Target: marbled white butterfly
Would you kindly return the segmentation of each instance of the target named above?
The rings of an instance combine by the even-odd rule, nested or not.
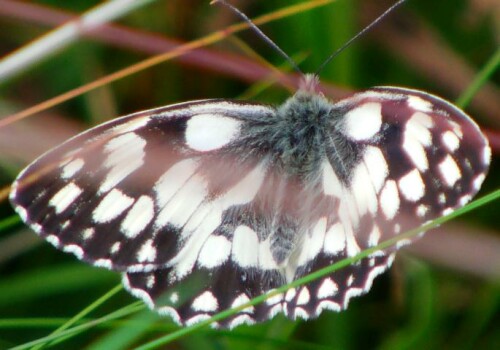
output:
[[[392,236],[447,213],[467,203],[480,188],[489,165],[490,151],[486,140],[473,120],[453,105],[428,93],[404,88],[377,87],[333,103],[319,92],[316,75],[306,75],[299,91],[279,107],[229,100],[204,100],[173,105],[125,116],[86,131],[43,155],[25,169],[13,184],[10,200],[21,218],[39,235],[58,248],[94,265],[122,272],[125,288],[161,313],[169,315],[179,324],[191,324],[208,318],[219,311],[236,306],[322,267],[351,256]],[[363,260],[301,287],[295,288],[219,322],[218,326],[229,327],[266,320],[281,312],[293,319],[316,317],[325,309],[338,311],[346,308],[351,297],[367,293],[375,277],[390,267],[395,252],[380,251]]]

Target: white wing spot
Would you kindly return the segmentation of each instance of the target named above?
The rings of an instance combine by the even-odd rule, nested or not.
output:
[[[271,252],[270,242],[270,238],[268,237],[267,239],[262,242],[260,242],[258,249],[258,255],[259,267],[264,270],[275,269],[277,268],[277,265],[275,261]]]
[[[188,120],[185,135],[187,144],[191,149],[202,152],[212,151],[220,148],[228,144],[239,134],[241,123],[241,121],[220,115],[212,114],[200,114],[194,116]]]
[[[351,190],[355,199],[355,203],[358,209],[358,214],[360,217],[369,212],[373,214],[376,213],[378,205],[378,201],[376,192],[373,181],[365,164],[360,162],[357,167],[354,169],[354,173],[352,181],[349,187]]]
[[[63,247],[63,251],[69,253],[73,253],[78,259],[82,259],[84,255],[84,252],[82,248],[74,244],[71,244]]]
[[[370,234],[369,233],[368,246],[372,247],[377,245],[379,242],[381,235],[381,233],[379,228],[375,223],[373,227],[373,228]]]
[[[229,324],[229,329],[232,329],[236,327],[244,324],[249,325],[255,324],[256,322],[252,317],[247,314],[243,314],[236,316]]]
[[[216,235],[218,236],[210,235],[205,242],[202,248],[198,257],[198,261],[199,265],[208,268],[212,268],[217,267],[223,264],[228,258],[231,252],[231,244],[229,240],[225,237],[221,235]]]
[[[156,282],[156,279],[154,275],[152,274],[148,276],[146,284],[146,287],[149,289],[153,288]]]
[[[296,289],[294,288],[292,288],[288,290],[285,295],[285,300],[288,302],[290,302],[295,298],[296,294]]]
[[[408,131],[404,133],[403,149],[405,150],[406,154],[411,160],[416,167],[422,172],[426,171],[429,166],[427,155],[424,146],[416,139],[412,133]]]
[[[310,318],[310,316],[308,312],[302,308],[298,307],[297,306],[294,310],[294,319],[296,319],[300,318],[306,320]]]
[[[101,267],[109,269],[112,269],[113,265],[111,261],[112,260],[106,259],[97,259],[93,264],[94,266]]]
[[[179,296],[177,292],[173,292],[170,297],[169,299],[171,303],[175,304],[176,303],[179,301]]]
[[[486,166],[487,165],[490,163],[491,157],[491,149],[487,144],[484,148],[483,153],[483,162]]]
[[[177,278],[182,278],[191,272],[195,264],[201,249],[206,240],[210,235],[213,232],[220,226],[222,218],[222,210],[213,204],[209,209],[204,211],[205,213],[203,224],[199,226],[194,230],[187,233],[184,227],[182,238],[186,240],[182,248],[178,252],[176,256],[171,259],[169,263],[174,267],[173,272]]]
[[[218,308],[218,301],[210,291],[206,291],[200,295],[194,300],[192,304],[192,308],[194,311],[209,312],[213,312],[217,310]]]
[[[395,224],[394,227],[394,232],[395,234],[399,234],[401,230],[401,228],[400,224]]]
[[[324,238],[326,233],[327,219],[326,217],[321,217],[318,221],[314,227],[310,239],[310,243],[308,246],[308,259],[311,260],[315,258],[320,252],[324,245]]]
[[[78,198],[83,191],[79,186],[72,182],[70,182],[64,187],[60,190],[51,198],[48,205],[54,207],[56,214],[60,214],[62,212]]]
[[[121,242],[118,241],[114,243],[111,248],[110,253],[113,254],[117,253],[120,249],[121,245]]]
[[[450,214],[455,210],[452,208],[447,208],[442,211],[442,216],[445,216]]]
[[[458,180],[459,180],[461,176],[461,172],[459,168],[456,163],[450,155],[447,155],[445,159],[438,165],[439,170],[445,182],[449,187],[453,187]]]
[[[410,245],[413,242],[409,239],[403,239],[399,240],[396,244],[396,249],[399,249],[406,246]]]
[[[284,297],[283,293],[278,293],[280,294],[273,295],[273,296],[266,299],[265,303],[268,305],[272,305],[280,303],[283,299]],[[268,291],[267,294],[271,293],[275,290],[273,289],[272,289]]]
[[[208,314],[198,314],[186,320],[185,321],[185,325],[188,326],[188,327],[193,325],[207,320],[210,319],[210,315]],[[215,327],[213,326],[217,323],[211,323],[210,327]]]
[[[65,230],[70,224],[70,220],[67,220],[62,223],[60,225],[61,230]]]
[[[412,123],[416,123],[420,125],[424,128],[429,129],[434,127],[434,122],[431,116],[426,113],[419,112],[415,112],[412,116],[410,120]],[[427,147],[430,143],[429,139],[429,143],[424,143]],[[430,131],[429,134],[427,135],[430,135]]]
[[[400,204],[399,192],[398,191],[397,186],[394,180],[388,180],[385,185],[380,195],[380,203],[382,211],[388,220],[392,220],[398,212]]]
[[[330,297],[334,295],[338,292],[338,285],[330,278],[325,278],[321,284],[320,288],[318,289],[317,296],[318,299],[324,299]]]
[[[86,228],[81,232],[82,238],[85,241],[91,239],[95,233],[95,229],[91,228]]]
[[[474,189],[479,190],[485,178],[485,174],[479,174],[473,181],[473,185]]]
[[[388,165],[384,156],[380,148],[372,146],[368,146],[365,150],[363,157],[363,161],[367,169],[372,182],[374,186],[376,192],[378,193],[384,184],[389,172]]]
[[[34,230],[37,234],[41,234],[41,233],[43,230],[42,226],[38,224],[34,223],[29,226],[33,229],[33,232]]]
[[[466,205],[472,198],[472,196],[470,195],[466,195],[462,196],[459,200],[459,204],[462,206]]]
[[[105,149],[109,153],[104,163],[104,166],[110,169],[103,182],[99,188],[98,193],[101,194],[107,192],[132,173],[143,165],[145,153],[144,148],[146,144],[146,141],[134,133],[127,133],[111,140],[105,145]]]
[[[416,210],[416,213],[418,217],[423,218],[428,212],[430,208],[429,207],[429,206],[421,204],[421,205],[418,206]]]
[[[300,266],[305,264],[314,259],[324,246],[324,237],[326,232],[327,218],[322,216],[317,222],[313,228],[308,230],[303,239],[301,246],[296,250],[300,249],[300,253],[296,261],[296,265]],[[295,274],[295,265],[290,271],[290,279],[293,279],[293,275]]]
[[[449,121],[450,125],[452,126],[453,130],[457,136],[461,139],[463,136],[463,134],[461,126],[455,122],[451,121]]]
[[[280,302],[280,304],[277,304],[271,307],[267,315],[270,320],[272,318],[281,312],[283,311],[283,306]]]
[[[64,179],[68,179],[74,176],[78,171],[82,169],[84,163],[83,159],[79,158],[75,159],[68,163],[64,165],[61,177]]]
[[[29,218],[27,210],[25,208],[18,206],[14,208],[22,220],[24,222],[28,221]],[[16,196],[12,195],[12,191],[11,194],[11,199],[13,202],[15,197]]]
[[[103,198],[99,204],[94,210],[92,214],[92,218],[95,223],[105,223],[110,221],[117,217],[133,204],[134,199],[126,195],[121,191],[117,189],[113,189]]]
[[[105,151],[111,154],[117,150],[121,150],[123,156],[123,151],[128,145],[132,144],[138,140],[136,139],[142,139],[134,133],[131,132],[129,133],[122,134],[116,137],[109,140],[104,146]],[[114,165],[120,159],[117,157],[111,157],[107,159],[107,165],[110,166]],[[114,156],[120,153],[115,153]],[[115,160],[115,162],[112,161]]]
[[[231,308],[235,308],[245,304],[249,302],[250,300],[248,296],[244,293],[242,293],[236,297],[231,305]],[[245,308],[240,312],[244,312],[253,313],[254,311],[254,307],[252,306],[250,306]]]
[[[442,141],[445,146],[450,152],[454,152],[459,148],[460,142],[459,138],[456,135],[456,134],[451,131],[446,131],[442,136]]]
[[[150,196],[142,195],[136,202],[132,207],[127,214],[120,227],[120,231],[128,238],[133,238],[137,236],[150,222],[154,216],[154,205],[153,201]]]
[[[334,302],[330,300],[322,300],[318,305],[318,306],[315,311],[317,316],[324,310],[329,310],[337,312],[339,312],[343,309],[342,308],[339,304]]]
[[[112,133],[125,133],[133,131],[138,129],[146,125],[150,119],[149,117],[142,117],[138,118],[136,117],[131,120],[120,125],[115,126],[112,130]]]
[[[332,167],[329,161],[325,160],[322,165],[323,171],[323,177],[322,175],[323,183],[323,188],[326,195],[334,196],[338,198],[342,198],[342,186],[339,179],[334,172]]]
[[[438,202],[441,204],[445,204],[447,199],[446,196],[446,194],[444,193],[440,193],[438,196]]]
[[[432,107],[433,105],[429,102],[425,100],[418,96],[411,95],[410,97],[409,95],[407,102],[408,106],[419,111],[424,112],[430,112],[432,111]]]
[[[336,255],[345,249],[346,245],[346,240],[345,236],[344,229],[341,223],[336,223],[330,227],[325,236],[324,245],[324,249],[325,253],[329,254]]]
[[[300,292],[296,303],[298,305],[304,305],[310,302],[310,295],[309,291],[307,287],[303,287]]]
[[[156,195],[156,199],[158,207],[163,207],[170,201],[172,197],[196,171],[197,167],[197,163],[192,159],[185,159],[180,161],[169,168],[167,172],[164,173],[156,183],[154,187],[154,191]]]
[[[425,192],[425,186],[421,176],[417,169],[414,169],[408,173],[401,178],[398,183],[400,190],[402,194],[408,201],[415,202],[422,198]]]
[[[222,205],[224,209],[226,209],[232,206],[241,205],[248,203],[253,200],[255,196],[260,189],[262,183],[265,177],[264,164],[263,162],[256,167],[247,175],[239,182],[226,193],[224,195],[222,199]]]
[[[137,254],[137,261],[141,263],[146,262],[152,262],[156,259],[157,251],[155,247],[153,245],[153,241],[154,240],[150,239],[146,241],[145,241],[139,250]]]
[[[56,247],[59,247],[60,241],[58,237],[54,235],[49,235],[45,237],[45,240],[51,244]]]
[[[432,142],[432,135],[429,129],[433,126],[434,122],[430,116],[424,113],[416,112],[412,116],[408,121],[405,126],[405,131],[404,129],[405,137],[408,134],[424,146],[427,147],[431,146]]]
[[[172,198],[161,210],[155,222],[156,227],[162,227],[169,223],[174,226],[179,227],[183,227],[189,219],[196,211],[207,196],[207,184],[203,177],[199,175],[193,175],[179,190]]]
[[[363,104],[360,106],[351,110],[344,116],[345,120],[344,131],[343,131],[346,136],[356,141],[369,140],[378,133],[382,125],[381,104],[374,102],[369,102]]]
[[[243,225],[239,225],[234,231],[232,248],[231,256],[233,261],[234,261],[240,266],[245,268],[254,267],[258,267],[258,258],[259,240],[256,232],[247,226]]]
[[[346,284],[349,288],[350,287],[354,281],[354,276],[352,273],[350,276],[349,274],[348,280],[347,278]]]

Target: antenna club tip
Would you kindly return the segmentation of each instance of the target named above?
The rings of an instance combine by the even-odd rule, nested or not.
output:
[[[211,0],[209,4],[212,5],[218,4],[220,1],[221,0]]]

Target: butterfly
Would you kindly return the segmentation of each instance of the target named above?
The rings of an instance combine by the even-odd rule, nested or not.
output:
[[[20,173],[12,187],[9,200],[23,221],[54,246],[90,264],[122,272],[124,288],[161,314],[170,316],[177,324],[188,325],[202,321],[227,308],[236,307],[320,268],[352,256],[386,239],[446,214],[466,204],[479,190],[488,169],[491,153],[487,140],[473,120],[455,106],[438,97],[421,91],[395,87],[375,87],[333,103],[320,93],[316,75],[305,75],[298,91],[280,106],[222,99],[193,101],[140,112],[116,119],[83,132],[41,156]],[[307,284],[272,297],[263,303],[248,307],[214,325],[228,328],[265,321],[281,312],[293,319],[318,317],[324,309],[338,311],[346,309],[351,298],[368,292],[375,278],[389,268],[398,246],[391,250],[375,252],[367,258]]]

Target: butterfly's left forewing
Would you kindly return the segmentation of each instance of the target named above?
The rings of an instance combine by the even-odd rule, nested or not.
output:
[[[197,229],[213,230],[220,222],[217,216],[222,208],[207,208],[209,204],[242,179],[255,167],[263,171],[263,163],[239,161],[233,152],[225,152],[224,148],[238,137],[247,119],[265,119],[274,109],[259,105],[214,100],[187,103],[143,112],[117,119],[81,134],[42,156],[22,172],[13,185],[10,200],[21,217],[34,231],[60,249],[74,253],[78,258],[93,264],[123,271],[151,269],[166,264],[188,240],[189,235]]]

